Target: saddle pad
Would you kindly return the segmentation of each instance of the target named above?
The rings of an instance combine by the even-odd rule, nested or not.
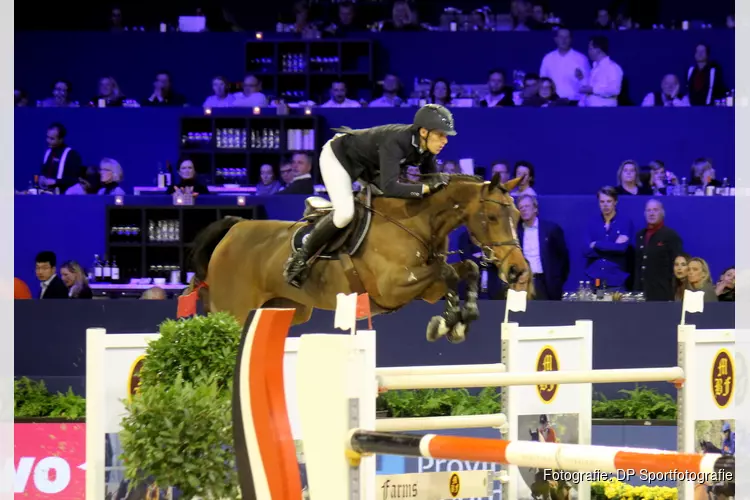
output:
[[[361,246],[364,241],[370,226],[372,215],[370,211],[365,209],[360,203],[355,203],[355,218],[350,224],[355,226],[348,229],[348,234],[345,239],[341,242],[342,235],[337,235],[318,257],[319,259],[334,260],[338,260],[338,254],[343,253],[350,255],[354,255]],[[303,243],[304,237],[310,233],[314,227],[314,223],[309,223],[302,226],[295,231],[291,240],[293,250],[296,251],[300,249]],[[332,248],[331,244],[336,244]]]

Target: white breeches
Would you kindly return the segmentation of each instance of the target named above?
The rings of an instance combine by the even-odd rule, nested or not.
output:
[[[333,222],[336,227],[340,229],[344,228],[352,221],[354,214],[354,200],[352,182],[349,174],[339,161],[332,150],[330,140],[323,146],[319,160],[319,165],[322,179],[327,191],[333,207]]]

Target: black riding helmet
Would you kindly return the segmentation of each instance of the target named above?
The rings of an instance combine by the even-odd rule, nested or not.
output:
[[[426,104],[417,111],[413,121],[413,125],[419,128],[424,128],[430,131],[436,130],[444,132],[446,135],[453,136],[457,135],[455,128],[453,116],[451,112],[444,106],[437,104]]]

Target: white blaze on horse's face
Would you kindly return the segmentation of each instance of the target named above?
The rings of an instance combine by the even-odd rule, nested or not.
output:
[[[513,241],[514,240],[518,240],[516,226],[514,223],[512,216],[508,217],[509,226],[511,231]]]

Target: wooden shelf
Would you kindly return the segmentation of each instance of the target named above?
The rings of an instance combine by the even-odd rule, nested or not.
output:
[[[176,266],[180,269],[182,283],[186,282],[186,274],[193,271],[190,262],[190,255],[193,240],[203,228],[227,215],[239,215],[248,219],[263,218],[260,206],[237,207],[233,206],[108,206],[106,220],[106,258],[111,260],[115,256],[120,270],[120,283],[128,283],[131,278],[152,277],[163,277],[169,279],[168,273],[159,276],[149,272],[150,266]],[[155,241],[150,239],[149,231],[150,221],[158,222],[163,220],[172,221],[171,235],[177,235],[178,241]],[[122,241],[123,237],[112,233],[112,227],[122,226],[123,224],[140,229],[138,235],[126,237],[131,241]]]

